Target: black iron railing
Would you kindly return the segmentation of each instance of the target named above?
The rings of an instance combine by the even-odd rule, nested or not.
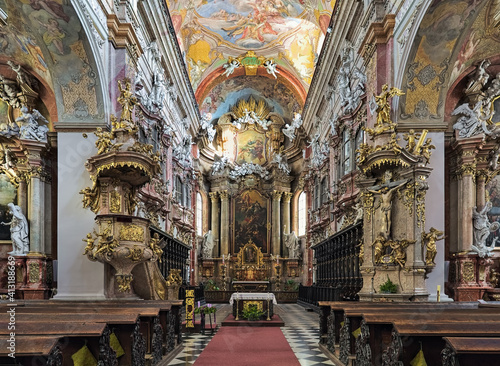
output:
[[[171,269],[180,269],[183,283],[186,283],[187,279],[187,260],[189,256],[190,247],[162,231],[151,227],[152,233],[158,233],[163,240],[161,244],[163,251],[161,259],[161,263],[157,263],[161,272],[165,279],[167,278]]]

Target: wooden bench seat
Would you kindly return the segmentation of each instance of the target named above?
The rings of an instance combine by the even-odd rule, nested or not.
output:
[[[60,345],[72,344],[72,347],[65,347],[63,354],[64,364],[73,365],[70,356],[86,343],[93,354],[101,356],[99,346],[102,341],[102,329],[99,335],[92,335],[89,330],[93,327],[107,329],[109,342],[109,333],[114,332],[125,351],[125,355],[118,360],[120,365],[144,365],[148,358],[152,366],[159,363],[165,353],[172,351],[181,340],[180,321],[180,306],[183,301],[122,301],[118,300],[94,301],[50,301],[18,301],[16,309],[16,335],[36,339],[42,339],[52,333],[51,338],[57,339]],[[11,304],[3,303],[0,307],[0,322],[7,330],[6,323],[9,318],[5,310]],[[46,347],[38,346],[39,342],[33,342],[33,349],[29,352],[43,354],[47,351]]]
[[[500,338],[488,337],[489,338],[471,337],[443,337],[446,344],[446,348],[442,351],[441,356],[443,366],[450,366],[458,364],[462,366],[491,365],[496,365],[500,364]]]
[[[382,365],[384,357],[395,360],[401,357],[405,366],[419,352],[421,343],[428,365],[440,365],[440,353],[445,345],[442,337],[452,335],[478,337],[483,336],[494,337],[499,334],[500,324],[500,314],[496,309],[478,308],[478,303],[401,303],[381,304],[346,302],[328,302],[323,304],[320,320],[320,347],[327,351],[334,356],[334,360],[348,365],[350,359],[355,359],[360,364]],[[404,327],[408,327],[408,332],[403,334],[398,333],[395,326],[400,326],[402,331],[406,331]],[[358,337],[353,336],[352,331],[357,331]],[[400,348],[396,347],[404,339]],[[490,323],[490,328],[484,325]]]

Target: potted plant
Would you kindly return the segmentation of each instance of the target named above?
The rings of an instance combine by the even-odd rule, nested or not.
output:
[[[388,276],[387,281],[380,285],[380,292],[383,293],[387,294],[390,293],[397,293],[397,285],[392,282]]]
[[[246,319],[250,321],[254,321],[259,320],[264,313],[264,312],[258,309],[257,305],[250,305],[245,309],[243,310],[242,314],[242,318]]]

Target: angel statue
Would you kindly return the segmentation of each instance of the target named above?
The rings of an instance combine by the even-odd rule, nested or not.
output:
[[[240,62],[238,60],[234,59],[229,59],[227,63],[223,65],[224,69],[226,69],[226,71],[222,74],[225,75],[228,77],[233,73],[234,73],[235,69],[241,66]]]
[[[435,259],[437,252],[436,241],[444,239],[444,232],[438,230],[431,226],[429,233],[422,233],[422,245],[426,244],[426,251],[425,264],[430,265],[435,264]]]
[[[295,131],[302,125],[302,121],[301,114],[297,113],[295,113],[294,117],[290,125],[289,124],[285,124],[285,126],[282,131],[285,136],[287,136],[292,142],[295,138]]]
[[[391,125],[392,121],[390,115],[390,109],[389,98],[396,96],[400,96],[405,94],[402,91],[395,87],[389,88],[387,84],[382,85],[382,92],[379,96],[375,96],[375,101],[377,105],[377,117],[376,126],[382,127],[385,123]]]
[[[492,223],[490,223],[487,213],[491,210],[492,206],[492,202],[488,200],[482,210],[478,212],[476,207],[474,208],[473,215],[474,243],[471,248],[479,255],[479,257],[483,258],[489,255],[494,246],[486,247],[486,241],[490,234],[500,228],[500,223],[496,221]]]
[[[267,71],[267,73],[273,75],[276,79],[277,77],[276,73],[280,73],[279,72],[277,69],[277,64],[272,61],[274,60],[266,60],[263,65]]]
[[[29,251],[29,240],[28,223],[26,218],[23,214],[21,208],[13,203],[8,204],[9,211],[12,215],[12,220],[9,222],[1,222],[2,225],[10,225],[11,238],[12,242],[13,250],[7,254],[23,256],[21,255],[26,255]]]
[[[453,126],[454,129],[459,131],[459,137],[466,138],[479,134],[483,132],[488,135],[492,135],[492,131],[488,129],[488,121],[493,115],[494,111],[487,113],[485,109],[489,112],[490,108],[484,108],[482,101],[478,101],[472,110],[467,102],[456,108],[451,114],[454,115],[462,114],[462,115]]]

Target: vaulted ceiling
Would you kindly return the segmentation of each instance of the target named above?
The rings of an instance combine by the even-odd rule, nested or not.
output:
[[[265,100],[269,106],[286,119],[292,119],[295,112],[301,113],[313,75],[315,64],[322,46],[336,1],[312,0],[251,0],[247,1],[235,0],[166,0],[178,40],[201,113],[211,113],[214,119],[229,111],[231,107],[240,99],[247,99],[251,96]],[[229,58],[237,58],[241,61],[242,65],[229,75],[224,67]],[[277,65],[275,75],[269,72],[261,63],[270,59]]]

